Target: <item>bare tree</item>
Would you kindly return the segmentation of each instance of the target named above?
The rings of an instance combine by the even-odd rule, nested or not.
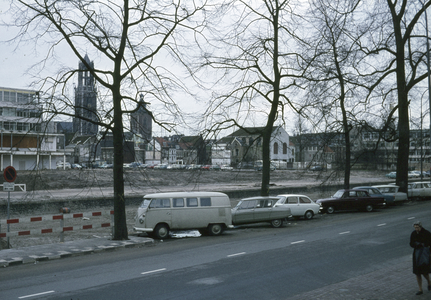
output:
[[[237,126],[246,130],[251,122],[258,123],[262,121],[266,123],[260,133],[262,140],[262,155],[263,163],[261,189],[261,195],[269,195],[270,169],[270,141],[274,126],[277,120],[284,122],[285,113],[288,107],[293,108],[294,104],[289,95],[290,91],[297,88],[295,80],[301,77],[302,72],[300,64],[301,58],[295,51],[295,32],[298,25],[294,20],[296,8],[293,1],[288,0],[274,1],[269,0],[257,1],[248,1],[242,0],[231,2],[221,7],[222,12],[217,14],[225,19],[218,18],[214,25],[212,34],[217,38],[208,46],[201,45],[205,61],[201,68],[201,74],[209,70],[214,72],[210,77],[218,83],[211,87],[214,92],[211,99],[211,103],[205,114],[207,117],[206,122],[210,124],[209,130],[217,131]],[[207,79],[200,77],[200,83],[205,84],[202,79]],[[219,24],[227,24],[224,28]]]
[[[12,9],[16,19],[14,25],[20,27],[20,34],[15,38],[23,42],[27,40],[46,41],[52,44],[46,57],[47,62],[54,57],[55,50],[58,45],[65,44],[93,75],[102,91],[103,102],[97,112],[97,122],[89,118],[85,120],[96,124],[104,128],[104,132],[112,131],[114,147],[114,165],[113,170],[114,182],[115,240],[128,239],[126,221],[123,170],[123,147],[124,115],[139,108],[138,95],[143,94],[147,102],[160,105],[160,115],[166,116],[170,112],[178,116],[178,108],[169,91],[175,88],[186,89],[180,80],[162,64],[157,64],[156,60],[161,55],[160,61],[166,60],[170,53],[175,59],[180,60],[180,48],[184,38],[185,30],[196,30],[203,20],[202,16],[197,17],[199,12],[203,12],[204,2],[194,1],[183,2],[179,1],[103,1],[84,0],[70,1],[12,1]],[[50,97],[46,112],[74,117],[74,103],[67,96],[66,90],[77,70],[69,68],[63,70],[56,76],[44,78],[39,83]],[[86,58],[87,53],[100,59],[100,65],[91,67]],[[169,130],[174,123],[166,123],[167,119],[158,120],[153,114],[153,120]]]
[[[364,51],[372,58],[370,66],[374,68],[373,76],[379,78],[368,87],[372,93],[379,87],[384,86],[386,90],[382,96],[387,99],[392,93],[396,93],[398,101],[393,110],[398,110],[398,135],[399,141],[397,163],[397,175],[396,182],[400,187],[400,191],[407,192],[410,135],[409,102],[409,94],[416,85],[428,77],[426,66],[426,58],[425,45],[426,39],[424,30],[419,27],[420,21],[426,9],[431,5],[431,1],[420,2],[404,0],[400,1],[386,0],[388,1],[371,2],[375,5],[370,5],[369,21],[376,24],[366,37],[368,39],[363,41]],[[395,86],[391,83],[396,82]]]
[[[312,66],[306,76],[308,80],[307,92],[309,97],[314,100],[315,106],[322,105],[316,112],[321,116],[317,119],[324,122],[325,126],[321,124],[315,124],[319,128],[342,133],[344,138],[344,163],[341,167],[344,171],[344,188],[349,188],[350,182],[350,175],[352,163],[351,158],[351,145],[350,136],[352,130],[358,122],[360,115],[359,103],[361,102],[358,90],[356,66],[361,60],[358,42],[361,36],[355,25],[355,13],[360,1],[356,0],[344,1],[315,0],[311,2],[309,23],[314,27],[315,34],[312,35],[305,51]]]

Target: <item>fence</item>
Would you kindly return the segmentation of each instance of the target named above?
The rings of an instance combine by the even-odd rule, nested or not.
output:
[[[27,217],[3,220],[0,220],[0,238],[34,235],[36,234],[55,233],[60,233],[60,242],[64,242],[64,232],[80,230],[110,227],[112,235],[114,231],[114,210],[111,211],[105,211],[85,213],[74,213],[68,214],[64,213],[56,215],[49,215],[34,217]],[[1,225],[7,225],[9,230],[10,224],[27,223],[46,221],[56,221],[56,220],[60,221],[59,227],[55,228],[41,229],[32,229],[28,230],[11,232],[1,233]],[[96,217],[102,217],[105,215],[109,214],[111,222],[109,223],[93,224],[89,224],[78,226],[64,226],[64,220],[67,219],[83,218]]]

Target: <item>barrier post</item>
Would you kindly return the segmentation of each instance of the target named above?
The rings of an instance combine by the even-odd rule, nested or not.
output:
[[[114,215],[111,211],[110,213],[111,217],[111,235],[113,239],[114,235],[114,225],[115,227],[114,219]]]
[[[63,231],[64,225],[64,218],[63,218],[61,219],[60,220],[60,226],[62,229],[62,231],[60,233],[60,242],[63,243],[64,241],[64,229]]]

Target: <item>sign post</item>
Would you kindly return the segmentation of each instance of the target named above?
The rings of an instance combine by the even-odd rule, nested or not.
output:
[[[3,186],[3,190],[8,192],[7,216],[8,221],[10,218],[10,192],[15,190],[14,189],[14,181],[16,180],[17,174],[17,173],[14,167],[10,166],[9,166],[4,169],[3,175],[6,182],[4,182]],[[8,248],[10,248],[10,244],[9,235],[7,238],[7,242]],[[7,227],[7,231],[9,234],[10,230],[10,224],[8,224]]]

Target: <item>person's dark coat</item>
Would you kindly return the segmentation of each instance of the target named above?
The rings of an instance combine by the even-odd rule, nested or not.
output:
[[[415,252],[419,250],[422,247],[430,247],[431,245],[431,233],[427,230],[423,228],[419,231],[419,233],[415,231],[412,232],[410,238],[410,245],[413,249],[414,247],[413,256],[413,273],[417,275],[420,274],[426,274],[431,273],[430,270],[430,263],[426,266],[420,267],[416,265]]]

